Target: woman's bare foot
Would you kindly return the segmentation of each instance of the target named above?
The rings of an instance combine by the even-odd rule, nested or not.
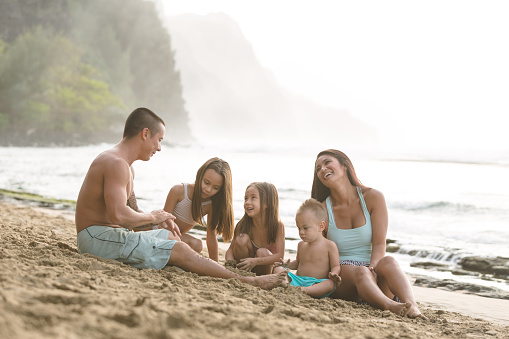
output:
[[[242,276],[238,278],[240,281],[266,290],[269,290],[281,285],[287,277],[287,273],[288,272],[285,271],[275,274],[266,275],[253,277],[246,276]]]
[[[410,304],[410,307],[406,315],[410,318],[419,318],[424,320],[428,320],[428,318],[421,313],[416,304]]]
[[[403,317],[407,315],[411,308],[412,304],[410,303],[404,303],[394,302],[389,306],[388,310],[398,315]]]

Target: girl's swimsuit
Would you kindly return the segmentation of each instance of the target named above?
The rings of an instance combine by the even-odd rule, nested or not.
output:
[[[192,225],[196,224],[192,217],[192,213],[191,209],[192,205],[192,200],[188,196],[187,188],[187,184],[183,182],[184,190],[184,199],[178,202],[175,206],[173,213],[176,218],[188,224]],[[211,204],[213,201],[209,200],[202,202],[202,208],[207,205]]]
[[[271,243],[266,247],[271,253],[275,253],[276,248],[275,243]],[[260,249],[251,239],[251,242],[253,249],[255,256],[256,254],[256,252]]]
[[[338,248],[340,259],[340,265],[369,266],[371,258],[372,246],[372,229],[371,218],[367,208],[360,188],[356,186],[361,205],[366,222],[365,225],[351,229],[338,229],[335,222],[332,205],[329,195],[326,200],[327,211],[329,216],[327,238],[335,242]]]

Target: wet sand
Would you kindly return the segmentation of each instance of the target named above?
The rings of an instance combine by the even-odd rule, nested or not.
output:
[[[430,288],[413,287],[421,309],[430,321],[404,318],[366,306],[340,300],[315,300],[293,287],[281,287],[268,291],[243,284],[234,279],[228,280],[198,276],[170,266],[162,270],[138,270],[115,261],[77,253],[75,228],[71,213],[41,209],[0,201],[0,338],[239,338],[297,338],[334,337],[357,338],[486,338],[509,338],[508,300],[486,298]]]

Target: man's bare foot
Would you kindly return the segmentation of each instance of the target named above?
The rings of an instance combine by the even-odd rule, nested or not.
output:
[[[398,315],[403,317],[407,315],[412,305],[411,303],[404,303],[394,302],[389,308],[388,310]]]
[[[406,315],[407,316],[410,318],[419,318],[424,320],[428,320],[428,318],[421,313],[416,304],[410,304],[410,307]]]
[[[287,276],[287,272],[285,271],[275,274],[266,275],[253,277],[242,277],[238,279],[243,282],[247,283],[253,286],[259,287],[266,290],[269,290],[281,285],[284,281]]]

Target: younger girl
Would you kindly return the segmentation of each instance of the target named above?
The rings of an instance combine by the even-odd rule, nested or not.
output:
[[[232,178],[229,163],[216,157],[208,160],[201,166],[197,173],[195,183],[176,185],[172,187],[167,197],[164,210],[171,213],[176,217],[175,221],[181,232],[181,239],[197,252],[200,253],[203,247],[201,240],[186,233],[197,224],[207,227],[206,241],[209,257],[218,262],[218,247],[217,234],[221,235],[225,242],[232,240],[234,225],[234,220],[232,204]],[[207,214],[207,224],[202,220]]]
[[[234,237],[229,248],[226,253],[225,260],[237,260],[237,268],[248,271],[252,271],[258,275],[263,275],[272,273],[273,263],[281,260],[284,256],[285,243],[284,226],[280,220],[278,207],[279,203],[277,190],[274,185],[264,182],[256,182],[250,184],[246,190],[244,202],[245,213],[243,217],[236,225]]]

